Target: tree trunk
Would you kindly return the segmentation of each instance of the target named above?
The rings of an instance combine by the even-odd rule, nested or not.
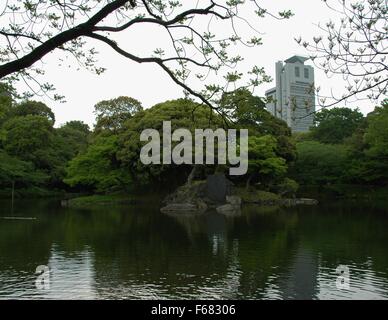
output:
[[[14,193],[15,185],[15,181],[12,181],[12,188],[11,203],[11,208],[13,212],[14,204]]]
[[[246,190],[248,191],[250,186],[251,180],[252,180],[254,175],[252,173],[248,178],[246,182]]]

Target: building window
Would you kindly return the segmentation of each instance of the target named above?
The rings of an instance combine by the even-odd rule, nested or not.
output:
[[[299,67],[295,67],[295,75],[296,77],[300,77],[300,68]]]
[[[309,78],[309,72],[308,68],[304,68],[304,78]]]

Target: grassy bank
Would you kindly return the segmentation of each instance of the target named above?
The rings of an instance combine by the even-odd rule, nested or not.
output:
[[[236,188],[236,194],[241,197],[242,201],[246,203],[267,203],[279,200],[280,196],[274,193],[269,192],[260,190],[257,190],[251,187],[248,191],[246,188]]]
[[[325,185],[321,186],[315,185],[301,185],[298,192],[298,196],[306,197],[310,197],[320,199],[331,199],[335,198],[342,199],[348,199],[371,200],[382,200],[388,198],[388,187],[379,186],[363,185],[332,184],[334,185]]]
[[[90,208],[103,206],[120,205],[132,204],[136,201],[132,195],[124,194],[114,194],[112,195],[96,195],[84,196],[71,199],[63,201],[63,205],[72,208]]]

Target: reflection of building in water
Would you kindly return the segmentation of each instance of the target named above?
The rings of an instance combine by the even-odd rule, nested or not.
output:
[[[209,284],[205,284],[205,286],[199,286],[198,290],[206,294],[201,298],[212,299],[237,299],[239,296],[239,290],[241,286],[241,276],[242,274],[238,256],[239,252],[239,243],[238,239],[233,239],[230,246],[229,250],[227,250],[227,254],[228,262],[226,273],[224,277],[218,280],[213,281]],[[215,237],[215,241],[220,240]],[[226,239],[223,240],[227,241]]]
[[[266,91],[265,96],[271,100],[267,104],[267,109],[272,115],[285,121],[292,130],[298,132],[303,132],[308,131],[313,124],[313,113],[315,110],[314,75],[314,67],[303,64],[308,58],[297,56],[293,56],[285,61],[285,65],[282,61],[276,62],[276,87]]]
[[[205,234],[209,242],[211,251],[215,259],[219,258],[226,261],[226,271],[220,279],[217,274],[210,274],[203,283],[198,283],[197,294],[196,298],[203,299],[236,299],[239,295],[239,289],[241,285],[241,269],[239,261],[239,239],[228,239],[228,230],[233,229],[234,217],[230,217],[216,213],[209,213],[205,215],[190,215],[186,216],[178,215],[174,217],[186,230],[187,235],[191,240],[195,241],[195,234]]]
[[[281,276],[279,283],[279,289],[283,299],[289,299],[308,300],[316,298],[319,292],[318,279],[319,269],[317,256],[310,250],[299,246],[289,268],[285,274]]]

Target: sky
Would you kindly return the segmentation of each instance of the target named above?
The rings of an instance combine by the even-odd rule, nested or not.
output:
[[[97,43],[95,47],[100,52],[98,63],[107,69],[102,75],[96,75],[84,69],[77,71],[76,67],[58,66],[57,54],[53,53],[44,59],[44,67],[46,71],[46,78],[55,85],[59,94],[64,95],[66,99],[65,103],[56,102],[47,98],[37,99],[43,101],[52,108],[56,116],[56,127],[70,120],[80,120],[90,125],[94,123],[93,107],[99,101],[124,95],[132,97],[142,102],[144,108],[148,108],[159,102],[182,97],[182,89],[174,83],[158,66],[149,64],[138,64],[120,56],[105,45]],[[317,24],[326,22],[331,19],[335,21],[338,17],[334,12],[327,8],[322,0],[259,0],[260,4],[271,11],[276,12],[289,9],[295,14],[291,19],[279,21],[269,17],[262,19],[255,25],[260,32],[263,39],[263,45],[253,48],[245,48],[238,52],[245,58],[244,64],[263,66],[268,74],[274,77],[276,61],[284,60],[296,54],[308,56],[307,52],[295,42],[294,38],[300,36],[306,40],[321,34]],[[155,38],[155,30],[149,29],[136,29],[128,33],[122,33],[119,43],[131,50],[142,50],[149,45],[156,46],[158,41],[165,41],[161,38]],[[315,68],[315,83],[322,88],[322,93],[328,93],[331,89],[340,90],[346,85],[341,78],[328,79],[322,70]],[[363,101],[346,105],[353,108],[358,107],[365,114],[373,110],[374,103]],[[271,84],[262,84],[255,92],[258,96],[263,96],[265,91],[275,85]],[[215,28],[215,32],[220,31]]]

